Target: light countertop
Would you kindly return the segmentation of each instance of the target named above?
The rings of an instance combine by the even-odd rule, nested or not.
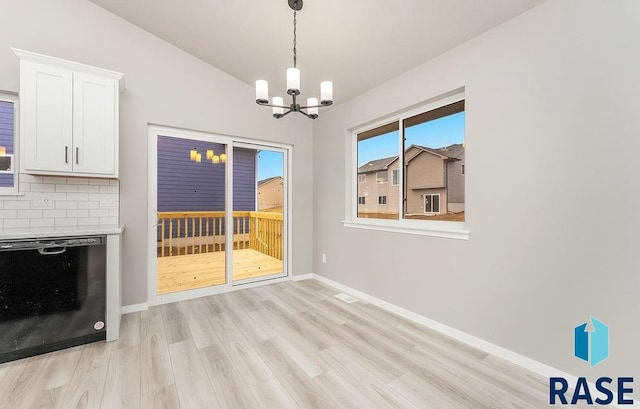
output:
[[[120,234],[125,230],[124,226],[116,225],[102,225],[98,226],[65,226],[34,228],[30,228],[0,229],[0,240],[28,239],[31,238],[54,238],[61,237],[82,236],[101,235]]]

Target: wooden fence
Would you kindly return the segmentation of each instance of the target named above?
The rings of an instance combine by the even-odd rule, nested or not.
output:
[[[205,253],[211,252],[224,251],[226,246],[225,212],[220,211],[197,212],[158,212],[158,257]],[[253,249],[280,260],[283,260],[283,213],[236,211],[233,215],[233,249]]]

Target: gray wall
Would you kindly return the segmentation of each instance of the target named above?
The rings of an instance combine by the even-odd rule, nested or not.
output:
[[[322,115],[314,126],[314,272],[562,370],[585,376],[640,376],[640,327],[637,323],[640,306],[639,210],[640,140],[640,55],[638,51],[640,1],[550,0],[540,6]],[[466,162],[471,170],[466,176],[466,226],[472,232],[468,241],[344,228],[346,168],[338,166],[352,156],[348,130],[460,87],[465,87],[466,111]],[[611,357],[593,369],[572,355],[573,328],[593,315],[611,327]],[[327,264],[320,263],[321,253],[327,254]]]
[[[85,0],[0,0],[0,9],[5,17],[0,27],[0,90],[17,92],[19,88],[19,63],[8,47],[15,47],[125,73],[126,89],[121,95],[120,114],[120,221],[127,226],[123,238],[123,303],[127,305],[145,302],[147,289],[147,243],[149,218],[147,204],[147,168],[148,122],[157,124],[292,144],[294,148],[292,189],[293,193],[293,275],[311,272],[312,229],[308,221],[312,219],[312,124],[307,118],[292,116],[283,121],[274,121],[269,110],[256,105],[253,88]]]

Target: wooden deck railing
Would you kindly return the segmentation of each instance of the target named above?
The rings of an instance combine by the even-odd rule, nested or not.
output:
[[[221,251],[226,249],[225,211],[209,211],[207,212],[158,212],[158,257],[203,253]],[[278,259],[283,260],[283,213],[236,211],[233,215],[233,249],[242,249],[251,248]]]

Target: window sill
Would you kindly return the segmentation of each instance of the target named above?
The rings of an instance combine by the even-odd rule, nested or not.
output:
[[[362,229],[383,231],[410,234],[445,238],[463,240],[469,240],[470,231],[463,229],[464,223],[448,223],[447,226],[436,226],[431,223],[427,226],[421,222],[417,223],[407,220],[396,221],[367,219],[365,220],[357,219],[359,220],[346,220],[342,222],[345,227]],[[460,224],[460,228],[454,225]]]
[[[0,190],[0,197],[7,196],[12,196],[16,197],[21,196],[25,196],[25,193],[21,192],[1,192]]]

